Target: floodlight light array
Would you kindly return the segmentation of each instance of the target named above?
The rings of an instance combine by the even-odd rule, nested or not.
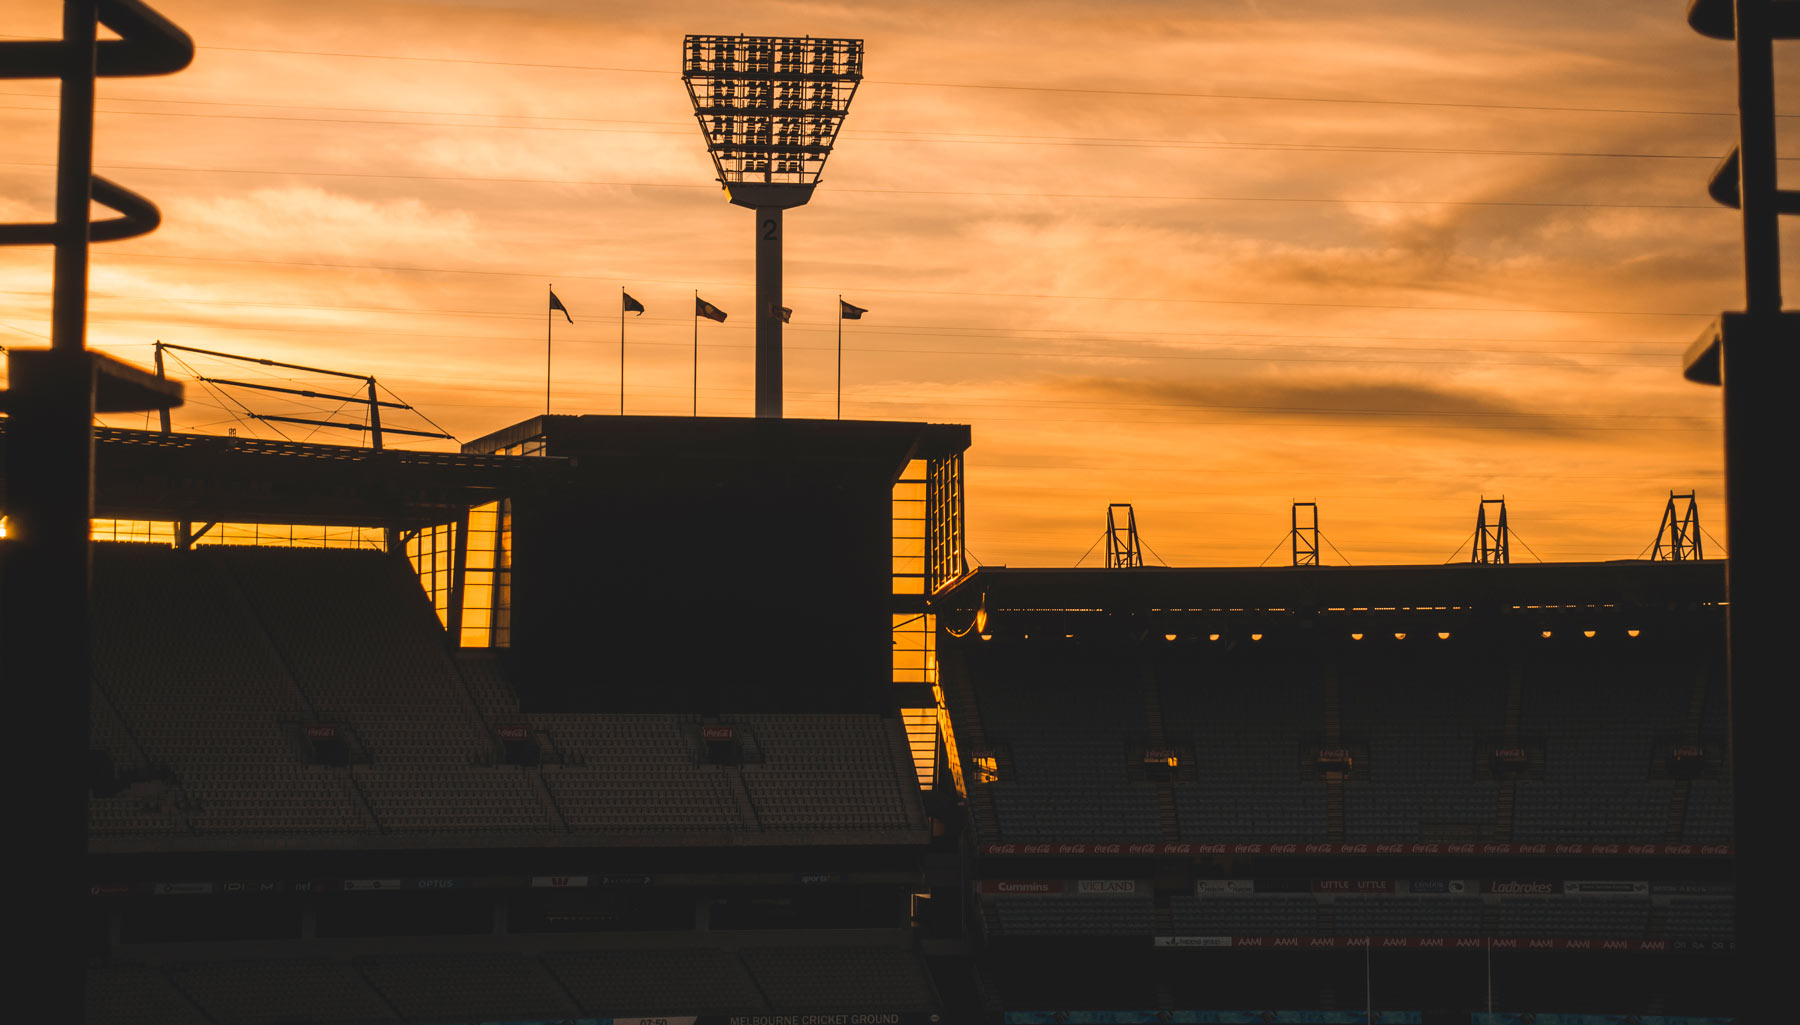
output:
[[[863,41],[854,39],[689,35],[684,39],[683,76],[721,182],[729,188],[733,184],[815,186],[863,74]]]

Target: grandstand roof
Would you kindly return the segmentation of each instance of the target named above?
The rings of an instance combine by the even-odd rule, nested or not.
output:
[[[850,460],[862,461],[883,448],[895,449],[903,458],[921,458],[963,451],[969,447],[971,434],[967,425],[888,421],[662,416],[589,415],[537,416],[464,444],[465,453],[488,453],[540,437],[550,438],[550,451],[559,455],[575,449],[584,455],[605,457],[787,460],[807,462]]]
[[[268,440],[255,438],[95,428],[95,516],[102,518],[382,526],[407,526],[444,521],[444,508],[464,509],[494,500],[527,479],[564,470],[566,460],[442,452],[427,452]],[[0,417],[0,495],[5,485],[6,421]]]
[[[1194,612],[1533,608],[1617,606],[1686,608],[1725,602],[1724,560],[1676,562],[1539,563],[1498,566],[1473,564],[1352,567],[1037,569],[983,567],[949,587],[933,600],[941,612],[1001,611],[1149,610]]]

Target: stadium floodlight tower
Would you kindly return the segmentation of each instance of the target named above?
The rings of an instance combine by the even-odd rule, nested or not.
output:
[[[863,41],[855,39],[690,35],[684,39],[683,76],[719,178],[732,203],[756,211],[755,416],[779,418],[782,414],[782,250],[783,210],[809,202],[863,73]]]

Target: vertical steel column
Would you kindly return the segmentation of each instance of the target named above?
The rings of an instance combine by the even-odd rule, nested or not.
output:
[[[19,846],[21,874],[38,880],[49,894],[44,935],[28,946],[16,966],[48,1003],[73,1020],[85,1016],[80,935],[89,910],[85,906],[87,774],[68,770],[88,750],[90,707],[88,597],[93,454],[94,371],[85,343],[97,22],[95,0],[65,0],[63,18],[51,349],[12,352],[9,359],[8,515],[7,563],[0,575],[0,667],[20,719],[36,726],[14,753],[15,765],[39,778],[15,791],[17,821],[31,824],[35,840]]]
[[[375,379],[372,375],[367,378],[367,399],[370,410],[370,427],[373,451],[381,451],[383,447],[383,438],[379,412],[380,404],[377,397]]]
[[[1742,212],[1747,310],[1752,315],[1778,312],[1782,306],[1779,245],[1773,46],[1770,0],[1736,0],[1735,11],[1739,115],[1739,198]]]
[[[96,59],[97,17],[95,0],[65,0],[63,26],[64,43],[59,128],[54,265],[52,348],[62,352],[85,348],[86,302],[89,262],[88,246],[92,195],[92,165]]]
[[[159,379],[166,379],[163,344],[158,340],[154,347],[154,366],[156,374]],[[160,431],[166,434],[171,432],[171,416],[169,408],[165,406],[158,410]]]
[[[1799,568],[1784,513],[1791,500],[1791,392],[1800,368],[1800,338],[1782,334],[1772,17],[1769,0],[1736,0],[1734,7],[1739,109],[1739,182],[1745,266],[1746,313],[1720,343],[1720,373],[1724,411],[1727,530],[1728,735],[1734,830],[1734,871],[1740,893],[1765,892],[1775,896],[1738,902],[1738,932],[1750,950],[1763,949],[1739,970],[1748,978],[1779,968],[1772,945],[1789,925],[1794,900],[1779,896],[1785,838],[1780,815],[1770,812],[1787,800],[1779,764],[1791,739],[1783,732],[1789,702],[1771,669],[1788,663],[1787,642],[1796,605],[1791,584]],[[1775,1020],[1783,1011],[1770,993],[1738,1009],[1745,1020]]]
[[[782,247],[783,209],[775,206],[756,207],[755,415],[759,418],[779,418],[783,416],[782,287]]]

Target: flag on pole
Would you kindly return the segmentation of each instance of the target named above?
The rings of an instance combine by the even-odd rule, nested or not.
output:
[[[790,322],[793,311],[790,307],[778,307],[780,320],[784,323]]]
[[[566,307],[552,290],[549,294],[549,309],[552,311],[559,311],[563,312],[568,322],[572,324],[572,319]]]
[[[840,318],[853,320],[860,319],[868,310],[848,303],[840,299]]]
[[[723,323],[728,318],[726,313],[708,302],[696,296],[696,301],[695,315]]]
[[[622,312],[629,312],[641,315],[645,312],[645,308],[641,302],[632,297],[627,293],[622,293]]]

